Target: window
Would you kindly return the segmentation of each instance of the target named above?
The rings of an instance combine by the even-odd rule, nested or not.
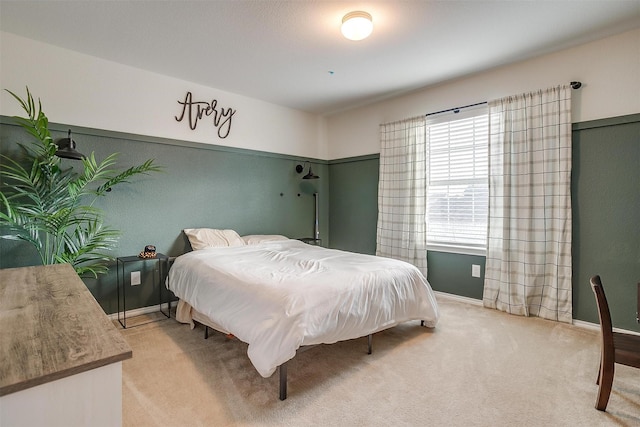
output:
[[[485,108],[466,112],[466,116],[462,117],[457,113],[455,119],[432,121],[427,125],[427,137],[429,154],[428,177],[428,188],[427,237],[429,248],[466,253],[484,253],[486,246],[488,203],[488,115]]]

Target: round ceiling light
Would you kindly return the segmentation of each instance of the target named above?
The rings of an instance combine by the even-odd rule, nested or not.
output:
[[[373,29],[372,18],[369,13],[361,11],[355,11],[347,14],[343,17],[341,31],[345,38],[356,41],[364,39],[370,35]]]

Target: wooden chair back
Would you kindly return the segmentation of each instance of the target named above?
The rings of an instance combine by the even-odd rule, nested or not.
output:
[[[598,275],[592,277],[590,281],[592,289],[595,295],[602,334],[602,344],[604,349],[609,348],[613,351],[613,330],[611,316],[606,296],[602,284],[600,276]]]
[[[638,368],[640,368],[640,335],[631,334],[619,331],[613,331],[612,322],[609,307],[600,277],[596,275],[590,279],[591,286],[596,298],[601,328],[601,334],[602,342],[600,364],[597,381],[599,388],[595,408],[602,411],[606,410],[612,387],[616,363]],[[639,311],[640,309],[640,299],[639,302]],[[640,285],[638,291],[640,292]]]
[[[640,282],[638,282],[637,287],[637,304],[636,319],[640,324]]]

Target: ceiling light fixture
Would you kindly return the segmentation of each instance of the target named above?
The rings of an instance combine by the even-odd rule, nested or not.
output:
[[[369,13],[362,11],[354,11],[347,14],[343,17],[341,31],[345,38],[356,41],[365,39],[370,35],[373,29],[372,17]]]

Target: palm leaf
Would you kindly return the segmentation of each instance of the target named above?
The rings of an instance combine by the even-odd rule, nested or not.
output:
[[[91,206],[96,197],[103,195],[112,187],[125,182],[137,175],[160,171],[162,168],[150,160],[122,171],[115,169],[117,153],[109,155],[99,163],[93,153],[82,161],[82,172],[77,172],[71,168],[63,170],[59,167],[60,159],[55,155],[57,148],[48,129],[49,122],[43,111],[40,100],[36,103],[28,88],[25,100],[7,90],[15,98],[26,113],[27,117],[14,117],[15,121],[35,140],[30,146],[18,144],[23,150],[24,160],[18,161],[2,155],[0,166],[0,238],[25,241],[36,248],[43,263],[71,263],[79,274],[90,274],[95,276],[105,273],[113,257],[105,253],[116,247],[120,232],[103,224],[104,212]]]

